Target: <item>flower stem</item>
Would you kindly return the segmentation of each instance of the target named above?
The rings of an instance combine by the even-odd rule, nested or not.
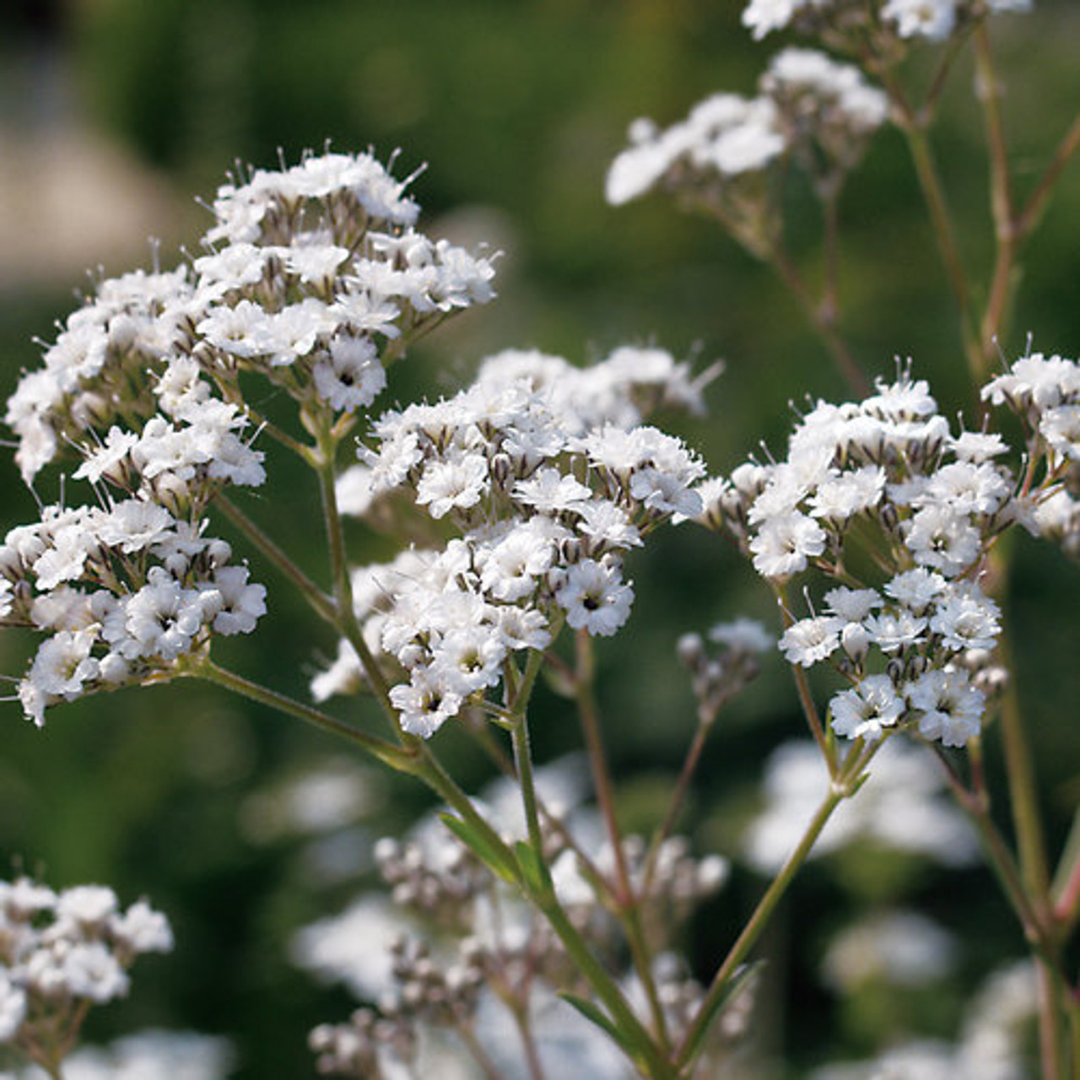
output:
[[[328,733],[346,739],[397,771],[420,776],[418,757],[413,749],[402,747],[363,732],[311,706],[247,679],[218,665],[208,658],[204,657],[179,670],[179,674],[203,679],[277,711],[304,721]]]
[[[935,239],[959,315],[962,341],[974,387],[979,386],[985,379],[985,362],[972,320],[969,285],[959,252],[945,195],[925,130],[925,121],[915,113],[889,67],[885,66],[881,72],[883,83],[891,101],[898,124],[906,139],[918,182],[928,209]]]
[[[853,745],[838,776],[832,779],[827,792],[796,847],[768,888],[717,971],[693,1022],[688,1029],[676,1053],[676,1063],[685,1073],[702,1041],[705,1031],[725,993],[730,980],[756,943],[779,902],[808,856],[836,807],[857,790],[864,770],[881,743],[865,747],[859,739]]]
[[[223,494],[219,494],[213,504],[254,544],[256,548],[294,584],[318,615],[333,626],[337,624],[336,611],[333,602],[276,543],[271,537],[233,502]]]
[[[653,974],[650,951],[641,921],[640,898],[635,892],[626,859],[622,835],[616,816],[614,794],[600,728],[599,716],[593,689],[594,666],[591,639],[585,629],[578,631],[576,638],[575,696],[597,796],[613,857],[615,879],[611,886],[613,903],[626,933],[634,965],[648,1001],[658,1039],[664,1048],[669,1044],[666,1021]]]

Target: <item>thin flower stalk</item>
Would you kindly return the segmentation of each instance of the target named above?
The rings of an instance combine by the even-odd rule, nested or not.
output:
[[[667,1026],[652,970],[651,957],[640,916],[640,905],[631,879],[615,808],[614,793],[603,743],[593,685],[595,667],[590,637],[580,630],[575,639],[576,651],[575,686],[576,700],[598,802],[604,821],[613,858],[616,880],[612,883],[613,903],[626,932],[635,968],[644,988],[660,1045],[666,1048],[668,1040]]]
[[[696,1050],[702,1042],[707,1025],[711,1023],[716,1009],[725,996],[729,983],[754,946],[836,808],[844,799],[852,796],[865,778],[864,772],[882,742],[865,745],[858,739],[852,745],[839,776],[832,779],[827,792],[797,845],[764,894],[713,978],[706,996],[698,1010],[697,1017],[688,1030],[676,1052],[675,1060],[684,1074],[691,1066]]]

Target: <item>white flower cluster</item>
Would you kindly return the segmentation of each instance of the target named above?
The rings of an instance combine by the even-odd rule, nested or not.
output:
[[[419,206],[404,194],[409,181],[398,181],[370,154],[327,153],[277,171],[254,170],[245,182],[223,185],[212,205],[216,221],[202,240],[208,253],[175,271],[147,275],[141,271],[100,283],[95,298],[70,317],[56,343],[46,351],[44,368],[25,377],[9,403],[7,420],[20,437],[18,459],[28,482],[68,442],[87,449],[87,430],[118,416],[129,426],[162,425],[159,409],[185,429],[209,422],[226,431],[238,426],[235,411],[226,424],[222,402],[208,402],[209,388],[198,379],[200,369],[211,376],[228,401],[240,400],[236,379],[239,371],[257,371],[309,409],[322,406],[344,414],[369,404],[385,384],[380,345],[393,338],[400,342],[451,312],[492,298],[493,264],[443,240],[433,241],[414,228]],[[183,454],[178,435],[160,430],[173,454]],[[213,457],[227,462],[233,447],[216,447]]]
[[[760,573],[778,584],[811,567],[843,583],[824,594],[824,610],[792,623],[779,643],[788,661],[805,667],[827,661],[852,684],[831,700],[832,725],[838,734],[875,741],[902,724],[915,723],[923,736],[957,747],[978,733],[986,697],[977,684],[996,677],[985,665],[1000,630],[997,607],[978,584],[979,566],[995,538],[1022,514],[1010,470],[992,460],[1007,448],[999,436],[966,432],[953,436],[924,383],[904,374],[861,403],[836,406],[819,401],[801,420],[789,441],[787,460],[767,465],[748,463],[735,470],[729,481],[710,481],[704,493],[713,522],[721,519],[739,540]]]
[[[728,92],[712,95],[695,106],[686,119],[661,131],[651,120],[637,119],[629,129],[630,146],[614,159],[605,182],[608,203],[624,204],[660,185],[679,191],[697,190],[717,199],[741,177],[759,173],[791,153],[811,163],[814,149],[823,151],[830,166],[847,170],[857,163],[868,138],[885,120],[888,112],[884,93],[866,83],[856,66],[833,62],[825,54],[804,49],[788,49],[777,56],[759,82],[759,96],[749,99]]]
[[[166,672],[217,634],[249,633],[265,610],[264,587],[249,583],[245,567],[228,565],[230,546],[205,534],[207,508],[225,484],[260,485],[265,479],[262,453],[252,448],[239,380],[242,372],[259,373],[296,400],[308,429],[319,414],[333,419],[369,405],[385,384],[385,342],[399,352],[404,342],[451,312],[491,298],[492,263],[414,230],[418,208],[384,166],[371,155],[326,154],[277,171],[253,171],[246,181],[221,187],[213,206],[216,222],[203,239],[208,253],[176,271],[149,274],[139,271],[100,283],[93,298],[70,317],[39,369],[24,375],[8,404],[6,419],[19,437],[17,459],[27,484],[62,451],[73,448],[82,459],[73,476],[93,484],[99,507],[46,507],[39,523],[9,532],[0,554],[0,620],[49,633],[18,689],[26,714],[40,725],[47,705]]]
[[[12,882],[0,882],[0,1043],[12,1045],[34,1059],[38,1050],[53,1050],[73,1040],[88,1007],[125,996],[129,986],[128,969],[138,955],[171,950],[174,940],[167,919],[141,900],[122,911],[112,888],[96,885],[76,886],[58,893],[25,877]]]
[[[376,495],[404,488],[431,519],[450,523],[458,533],[441,551],[406,551],[391,566],[362,570],[354,581],[357,612],[372,650],[390,656],[408,677],[390,690],[406,731],[426,737],[501,680],[506,659],[516,650],[545,648],[550,642],[552,620],[562,614],[572,628],[611,636],[628,618],[633,592],[622,576],[622,553],[642,543],[642,535],[674,515],[693,516],[701,505],[692,487],[704,466],[679,440],[649,426],[622,426],[640,417],[633,393],[698,405],[699,399],[683,368],[658,350],[620,350],[609,360],[566,384],[584,391],[578,398],[567,397],[562,360],[540,354],[505,353],[486,362],[476,383],[451,399],[386,413],[373,425],[378,449],[361,452],[370,469],[369,486]],[[312,684],[317,699],[358,686],[360,667],[348,646],[343,646],[336,665]],[[643,357],[643,378],[634,374],[633,356]]]
[[[140,682],[172,670],[180,658],[205,646],[212,634],[231,635],[250,632],[265,609],[265,587],[249,582],[247,567],[229,564],[231,549],[227,542],[204,535],[202,521],[176,517],[163,506],[147,498],[131,497],[99,507],[45,507],[40,522],[10,530],[0,548],[0,620],[6,625],[27,626],[46,634],[17,689],[26,717],[41,727],[46,707],[61,701],[72,701],[90,692]]]
[[[807,33],[848,32],[855,29],[883,28],[900,39],[921,38],[933,41],[945,41],[962,23],[1003,12],[1025,12],[1031,9],[1033,0],[883,0],[877,0],[869,5],[848,0],[750,0],[742,13],[742,21],[757,41],[771,32],[790,27]]]
[[[1020,417],[1027,435],[1027,455],[1032,467],[1043,465],[1042,496],[1035,503],[1032,513],[1034,524],[1042,536],[1060,543],[1068,554],[1075,558],[1080,557],[1080,367],[1075,360],[1035,353],[1018,359],[1006,373],[991,381],[982,391],[983,398],[995,405],[1007,405]]]

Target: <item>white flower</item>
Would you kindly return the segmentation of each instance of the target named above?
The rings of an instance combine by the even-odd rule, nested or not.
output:
[[[98,676],[98,661],[89,654],[97,639],[94,630],[59,631],[40,645],[24,682],[34,689],[28,692],[30,702],[35,703],[42,698],[63,698],[70,701],[81,696],[85,683],[93,681]],[[39,718],[37,712],[28,713],[37,723]]]
[[[909,520],[903,523],[904,541],[918,563],[937,570],[947,577],[955,577],[970,567],[980,555],[982,542],[980,534],[967,517],[957,512],[951,506],[938,504],[923,507]]]
[[[538,579],[551,568],[555,557],[554,543],[550,535],[544,536],[545,529],[533,527],[531,522],[514,528],[485,554],[481,569],[481,585],[488,594],[497,599],[510,602],[520,600],[535,590]],[[537,518],[532,521],[543,521],[547,519]]]
[[[447,688],[437,673],[423,667],[417,667],[410,673],[410,682],[393,686],[390,690],[390,701],[400,713],[402,728],[408,733],[425,738],[430,737],[444,722],[457,714],[463,702],[462,696]]]
[[[893,728],[907,707],[887,675],[872,675],[865,677],[854,689],[838,692],[830,702],[831,724],[837,734],[854,739],[861,738],[874,743],[882,738],[888,728]]]
[[[378,359],[376,346],[370,338],[348,336],[335,337],[330,344],[330,360],[319,360],[314,366],[312,374],[317,394],[335,410],[347,412],[370,405],[386,385],[386,373]]]
[[[876,608],[881,605],[881,597],[874,589],[852,589],[840,586],[828,591],[823,595],[829,611],[847,622],[861,622]]]
[[[742,24],[750,29],[755,40],[759,40],[771,31],[783,29],[789,24],[794,15],[809,5],[813,0],[750,0],[742,14]]]
[[[894,612],[888,611],[869,616],[864,620],[863,625],[876,645],[885,653],[893,653],[913,647],[921,641],[928,622],[925,617],[917,616],[904,608]]]
[[[957,583],[944,597],[938,599],[935,613],[930,617],[930,630],[942,636],[942,643],[946,648],[959,651],[966,649],[992,649],[1000,632],[999,611],[997,604],[974,583]]]
[[[981,717],[985,706],[985,696],[978,688],[971,686],[966,672],[960,668],[926,671],[907,691],[911,707],[920,711],[919,732],[927,738],[940,740],[945,746],[962,747],[980,732]]]
[[[911,611],[914,615],[922,615],[930,605],[946,588],[947,582],[941,575],[924,567],[918,567],[912,570],[901,572],[893,577],[884,587],[885,593]]]
[[[516,483],[512,491],[514,499],[543,513],[555,513],[578,510],[592,495],[592,490],[570,475],[563,475],[558,469],[551,467],[542,467],[530,478]]]
[[[102,924],[117,911],[118,901],[115,893],[109,886],[93,885],[81,885],[64,890],[57,899],[56,912],[59,917],[83,925],[95,925]]]
[[[132,553],[162,541],[175,523],[173,516],[161,506],[144,499],[128,499],[115,505],[111,510],[97,525],[97,535],[102,543],[118,548],[125,553]]]
[[[781,637],[779,647],[789,662],[807,667],[827,658],[839,646],[839,634],[844,625],[844,620],[833,616],[817,616],[797,621],[790,626]]]
[[[856,514],[875,506],[881,499],[885,484],[885,471],[877,466],[866,466],[854,471],[845,471],[835,478],[821,482],[810,501],[811,515],[836,521],[844,521]]]
[[[266,613],[266,589],[262,584],[248,582],[248,569],[243,566],[222,566],[215,571],[212,585],[202,584],[203,591],[211,589],[218,595],[212,610],[203,605],[204,616],[213,617],[212,628],[225,636],[253,632],[259,618]]]
[[[114,915],[110,922],[111,933],[128,949],[137,954],[152,952],[168,952],[172,950],[174,942],[172,932],[167,918],[161,913],[153,909],[144,901],[140,899],[121,914]]]
[[[416,488],[416,502],[420,505],[427,505],[431,516],[437,519],[443,517],[453,508],[466,509],[477,504],[487,490],[489,478],[487,461],[479,454],[458,452],[441,461],[432,461],[427,464]]]
[[[629,618],[633,595],[632,587],[623,583],[617,566],[603,564],[591,559],[586,559],[569,567],[562,575],[556,590],[556,599],[566,612],[567,623],[575,629],[586,629],[591,635],[612,636]]]
[[[809,558],[816,557],[824,551],[827,534],[814,519],[806,515],[796,512],[766,521],[750,543],[750,549],[754,556],[753,563],[758,572],[767,578],[784,579],[805,569]]]
[[[85,943],[74,943],[64,955],[60,964],[60,973],[66,989],[74,996],[88,999],[100,1004],[126,995],[129,987],[129,979],[106,945],[99,941]]]
[[[936,41],[944,40],[952,32],[956,17],[956,0],[888,0],[881,12],[882,17],[895,22],[898,35],[905,38],[917,36]]]

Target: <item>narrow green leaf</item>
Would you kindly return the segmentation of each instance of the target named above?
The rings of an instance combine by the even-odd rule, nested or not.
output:
[[[701,1050],[701,1045],[717,1019],[738,997],[747,987],[765,964],[765,960],[759,960],[753,963],[742,965],[734,973],[709,1013],[697,1027],[698,1035],[692,1044],[687,1047],[680,1060],[692,1064]]]
[[[483,835],[462,819],[449,813],[440,813],[439,817],[447,828],[494,874],[509,884],[516,884],[519,879],[518,868],[511,864],[503,852],[499,850]]]
[[[518,841],[514,846],[514,851],[520,871],[529,892],[533,895],[538,895],[548,891],[548,875],[537,854],[531,845],[524,841]]]
[[[595,1003],[572,993],[562,991],[557,995],[573,1007],[588,1020],[606,1033],[631,1059],[636,1061],[640,1060],[635,1044],[626,1038],[618,1028]]]

